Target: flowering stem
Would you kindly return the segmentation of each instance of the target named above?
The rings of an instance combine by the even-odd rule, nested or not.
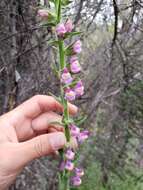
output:
[[[68,126],[69,115],[68,104],[67,106],[67,101],[64,96],[64,90],[62,85],[62,83],[60,87],[61,91],[61,94],[63,106],[64,108],[63,121],[65,129],[65,135],[68,142],[70,141],[70,134]],[[60,70],[60,74],[61,76],[61,71],[64,69],[65,65],[65,58],[64,45],[64,41],[60,39],[59,40],[59,53],[60,61],[59,66]]]
[[[67,144],[65,148],[59,151],[60,155],[61,162],[60,167],[61,171],[58,176],[59,176],[59,190],[70,190],[70,183],[74,186],[79,186],[82,182],[81,178],[84,174],[84,171],[82,169],[75,167],[76,162],[74,162],[76,154],[73,147],[71,147],[70,138],[74,138],[80,143],[81,143],[88,138],[88,132],[89,131],[85,130],[81,132],[78,126],[78,121],[73,118],[70,118],[69,110],[68,105],[68,101],[72,101],[78,98],[84,94],[84,87],[81,80],[73,74],[78,74],[81,70],[81,67],[78,61],[78,55],[82,49],[82,45],[80,40],[76,40],[75,42],[70,45],[66,47],[65,40],[79,34],[81,32],[73,32],[74,27],[71,20],[68,18],[65,22],[62,16],[62,8],[66,7],[71,1],[65,0],[51,0],[55,5],[55,10],[53,10],[53,13],[47,10],[42,9],[38,11],[38,15],[43,19],[44,23],[46,18],[48,25],[55,26],[55,41],[52,41],[53,46],[58,50],[58,67],[57,64],[54,68],[57,75],[60,81],[60,97],[57,98],[63,106],[63,113],[62,126],[64,126],[64,130],[66,139],[67,140]],[[71,172],[75,172],[73,177]],[[68,55],[68,60],[67,58]]]
[[[64,110],[63,111],[63,119],[62,121],[64,125],[65,130],[65,134],[67,142],[71,141],[70,140],[70,131],[68,126],[69,114],[68,105],[67,101],[64,96],[64,89],[61,83],[60,85],[60,89],[62,102]],[[65,67],[65,55],[64,44],[64,40],[58,37],[59,58],[59,76],[61,79],[61,75],[62,71]],[[59,178],[59,190],[70,190],[69,183],[69,176],[66,171],[64,171],[60,173]],[[61,19],[61,0],[58,0],[57,11],[58,9],[57,22],[60,23]],[[65,152],[61,151],[61,158],[63,161],[64,157],[64,153]]]
[[[60,87],[61,93],[62,102],[64,110],[63,113],[63,120],[62,121],[64,125],[65,130],[65,134],[67,142],[71,141],[70,140],[70,131],[68,126],[69,116],[68,104],[66,99],[64,97],[64,92],[62,84]]]
[[[68,125],[69,116],[69,112],[68,108],[67,101],[64,97],[64,90],[62,85],[60,86],[61,92],[61,96],[64,109],[63,120],[64,125],[65,129],[65,135],[68,142],[70,141],[70,133]],[[64,40],[60,38],[58,38],[59,44],[59,55],[60,61],[59,65],[60,71],[60,79],[61,77],[61,73],[65,66],[65,55],[64,44]],[[57,20],[58,18],[58,24],[61,20],[61,0],[58,0],[58,15]]]

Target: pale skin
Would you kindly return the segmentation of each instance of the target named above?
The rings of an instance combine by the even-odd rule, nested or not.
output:
[[[0,190],[5,190],[12,184],[16,177],[29,162],[36,158],[43,156],[48,155],[62,148],[66,145],[66,139],[64,133],[63,127],[58,124],[50,124],[53,122],[61,122],[62,118],[59,113],[63,111],[63,108],[53,97],[44,95],[36,95],[11,111],[5,114],[0,117]],[[69,103],[68,106],[70,114],[73,115],[77,113],[77,107]]]

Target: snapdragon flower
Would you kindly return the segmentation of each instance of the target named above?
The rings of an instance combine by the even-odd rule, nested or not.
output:
[[[58,36],[60,37],[64,37],[65,33],[67,32],[64,24],[62,23],[61,23],[57,25],[56,30]]]
[[[61,76],[61,82],[65,84],[70,84],[73,80],[73,79],[67,68],[66,67],[63,71],[62,75]]]
[[[74,163],[69,160],[67,160],[65,164],[65,169],[69,170],[67,171],[72,171],[74,168]]]
[[[73,29],[74,27],[71,20],[69,18],[64,25],[67,33],[70,33]]]
[[[56,32],[59,37],[64,37],[66,33],[70,33],[73,29],[73,25],[71,20],[69,18],[64,25],[64,23],[59,23],[56,27]]]
[[[82,81],[80,81],[82,80],[78,81],[74,88],[74,90],[76,94],[77,97],[79,97],[83,95],[84,93],[84,87]]]
[[[84,175],[84,170],[81,168],[75,168],[75,170],[76,176],[81,177]]]
[[[65,99],[69,101],[71,101],[75,100],[76,96],[75,91],[69,88],[65,90]]]
[[[78,137],[80,133],[80,127],[79,129],[76,125],[72,124],[69,126],[70,130],[71,136],[76,137]]]
[[[74,60],[76,61],[71,62],[70,67],[71,72],[73,73],[77,73],[81,71],[81,67],[78,61],[79,60]]]
[[[82,44],[80,40],[77,40],[73,45],[73,52],[77,54],[81,52],[82,50],[82,46],[81,48]]]
[[[79,176],[76,176],[72,177],[72,182],[73,186],[80,186],[82,182],[81,178]]]
[[[66,159],[70,160],[74,160],[75,154],[71,149],[68,149],[65,154]]]
[[[78,141],[79,143],[83,143],[87,138],[88,140],[89,135],[89,131],[87,130],[85,130],[81,132],[80,133],[78,136]]]

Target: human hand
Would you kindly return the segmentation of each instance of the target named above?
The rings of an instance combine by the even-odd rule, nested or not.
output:
[[[5,114],[0,117],[0,190],[4,190],[9,187],[10,184],[14,181],[16,177],[21,171],[27,163],[34,159],[54,152],[63,147],[66,143],[65,135],[64,135],[62,126],[56,124],[52,125],[49,123],[56,122],[60,122],[62,118],[57,112],[62,112],[63,108],[53,97],[44,95],[36,95],[19,106],[13,110]],[[70,114],[76,114],[77,110],[77,107],[71,104],[67,104],[69,105],[69,110]]]

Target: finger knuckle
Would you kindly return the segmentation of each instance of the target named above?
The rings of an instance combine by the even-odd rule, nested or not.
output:
[[[38,157],[41,157],[43,154],[43,144],[42,146],[43,142],[42,144],[42,138],[39,137],[38,140],[34,145],[35,151]]]

